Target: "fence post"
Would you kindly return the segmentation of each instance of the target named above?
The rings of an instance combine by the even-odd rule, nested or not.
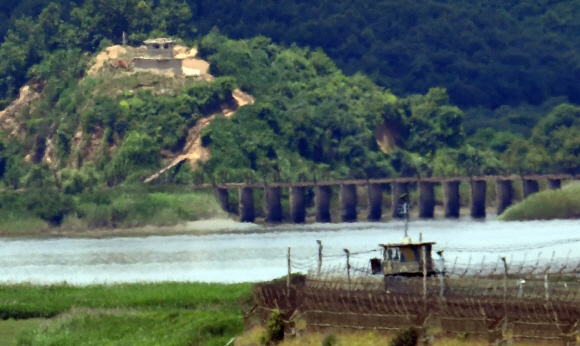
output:
[[[322,259],[322,251],[323,247],[322,242],[321,240],[317,240],[318,246],[319,246],[318,251],[318,264],[317,273],[319,277],[321,275]]]
[[[426,247],[423,245],[421,249],[422,264],[423,278],[423,298],[426,299],[427,293],[427,262],[426,251]]]
[[[445,275],[446,277],[445,268],[445,261],[443,255],[443,251],[438,251],[437,253],[440,257],[440,276],[439,274],[440,282],[440,297],[442,298],[444,297],[445,285]]]
[[[348,291],[350,297],[351,286],[350,271],[350,253],[348,249],[343,249],[343,250],[346,254],[347,272],[347,277]]]
[[[292,248],[288,247],[287,260],[288,269],[287,278],[287,291],[288,297],[290,294],[290,285],[291,267],[291,249]]]
[[[547,272],[544,277],[545,296],[545,300],[548,301],[550,300],[549,287],[549,276]]]
[[[504,312],[504,318],[503,331],[504,335],[507,334],[508,328],[508,313],[507,309],[508,287],[508,266],[505,257],[501,257],[504,267],[504,278],[503,282],[504,286],[503,298]]]

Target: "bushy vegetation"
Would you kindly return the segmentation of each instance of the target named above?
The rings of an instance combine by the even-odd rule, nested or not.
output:
[[[88,190],[74,196],[54,189],[34,189],[23,192],[0,192],[0,217],[3,221],[0,227],[0,234],[14,235],[41,231],[49,226],[61,226],[72,231],[101,228],[127,228],[148,225],[173,225],[181,222],[225,216],[211,193],[179,191],[175,189],[162,189],[133,186],[108,189]]]
[[[144,1],[134,0],[112,1],[52,0],[59,5],[44,15],[48,35],[54,37],[54,45],[78,46],[85,50],[95,50],[103,38],[119,43],[124,30],[128,34],[130,42],[135,43],[152,31],[156,34],[168,33],[188,39],[207,34],[215,25],[227,36],[238,39],[262,35],[270,37],[277,43],[322,48],[349,75],[360,71],[368,75],[381,86],[390,88],[398,95],[426,93],[430,87],[438,86],[448,88],[453,103],[463,107],[481,106],[489,110],[504,105],[517,106],[524,103],[538,105],[552,97],[564,96],[575,102],[580,101],[580,90],[576,85],[578,58],[573,53],[579,42],[576,32],[580,10],[572,0],[550,2],[508,1],[407,1],[383,0],[376,2],[315,0],[308,3],[294,0],[237,2],[228,0],[214,1]],[[23,30],[21,15],[36,17],[50,4],[49,0],[2,1],[0,15],[11,20],[0,20],[0,38],[10,27],[18,37],[18,30]],[[15,36],[8,34],[5,42],[13,42]],[[54,19],[63,20],[63,25],[46,24],[59,22]],[[21,41],[28,43],[26,36]]]
[[[157,182],[170,184],[240,182],[289,181],[397,176],[440,176],[547,173],[579,173],[580,142],[575,135],[580,129],[580,108],[567,101],[580,102],[580,93],[574,75],[579,61],[573,52],[578,39],[574,32],[577,8],[570,2],[528,4],[521,1],[493,3],[454,1],[397,2],[382,0],[377,3],[341,2],[300,4],[293,1],[251,3],[190,1],[91,0],[40,2],[24,0],[2,4],[0,13],[10,21],[0,51],[0,109],[4,108],[27,81],[42,89],[42,98],[23,110],[17,131],[0,136],[0,180],[3,188],[56,189],[74,197],[55,198],[56,208],[20,208],[49,224],[57,226],[73,215],[92,224],[119,225],[147,222],[137,217],[127,219],[123,198],[106,207],[77,204],[84,190],[135,184],[162,167],[163,155],[182,151],[189,131],[203,117],[221,112],[220,106],[232,103],[232,91],[238,87],[254,96],[256,103],[239,109],[234,117],[218,116],[203,132],[203,144],[211,150],[212,158],[193,173],[187,165],[179,165],[162,176]],[[124,31],[131,45],[151,36],[173,36],[198,45],[200,55],[211,63],[210,72],[217,78],[210,83],[184,78],[179,87],[165,88],[170,83],[165,77],[142,73],[112,79],[112,75],[90,76],[83,75],[93,53],[120,41]],[[53,150],[53,160],[47,166],[46,153]],[[171,217],[185,212],[172,210]],[[223,34],[244,40],[232,40]]]
[[[243,330],[243,321],[240,315],[232,312],[193,310],[162,310],[158,309],[148,310],[117,310],[113,311],[101,310],[88,310],[76,309],[45,326],[20,334],[15,345],[23,346],[60,345],[66,346],[89,345],[169,345],[173,346],[184,345],[224,345]]]
[[[530,196],[523,201],[508,208],[499,216],[499,220],[508,221],[540,220],[561,219],[567,219],[580,218],[580,185],[576,184],[561,190],[548,190],[537,193]]]
[[[130,344],[151,345],[223,345],[243,330],[243,320],[239,310],[239,300],[246,301],[250,296],[250,284],[227,285],[192,283],[160,283],[152,284],[101,285],[78,287],[65,285],[43,286],[22,285],[10,286],[0,286],[0,318],[5,319],[11,318],[18,319],[36,317],[53,318],[42,325],[30,331],[25,331],[19,335],[17,345],[90,345],[99,344],[122,345]]]

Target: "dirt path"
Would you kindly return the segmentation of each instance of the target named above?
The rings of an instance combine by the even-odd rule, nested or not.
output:
[[[188,160],[193,171],[198,167],[200,162],[205,162],[210,159],[211,155],[209,149],[202,146],[202,142],[201,133],[205,128],[211,124],[216,115],[216,113],[208,117],[200,119],[194,127],[190,129],[186,143],[181,154],[176,157],[166,166],[161,170],[144,180],[146,184],[156,179],[163,174],[183,161]],[[254,98],[238,89],[233,91],[232,95],[236,103],[234,107],[231,108],[223,107],[222,112],[226,117],[230,117],[235,114],[236,110],[240,107],[254,103]]]

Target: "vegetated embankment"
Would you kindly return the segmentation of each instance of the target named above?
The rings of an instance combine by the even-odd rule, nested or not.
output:
[[[523,201],[508,208],[504,213],[499,216],[498,220],[509,221],[540,220],[563,219],[569,219],[580,218],[580,184],[574,184],[559,190],[547,190],[531,195]]]

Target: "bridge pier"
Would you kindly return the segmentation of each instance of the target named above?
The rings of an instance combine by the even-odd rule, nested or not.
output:
[[[255,220],[254,200],[253,189],[250,187],[240,187],[239,190],[239,202],[240,222],[248,222],[253,223]]]
[[[403,204],[399,201],[401,196],[408,193],[408,183],[402,183],[392,182],[392,208],[393,206],[392,217],[395,218],[403,218],[404,216],[399,206]]]
[[[368,193],[367,191],[369,203],[368,221],[380,221],[382,214],[382,184],[367,184]]]
[[[283,221],[283,215],[281,201],[281,187],[266,187],[264,190],[264,210],[266,214],[265,222],[275,223]]]
[[[530,195],[538,192],[539,190],[539,185],[537,180],[528,179],[524,179],[522,180],[523,188],[523,197],[524,199],[528,197]]]
[[[471,183],[471,210],[470,214],[472,218],[486,218],[486,181],[482,180],[472,180]]]
[[[549,189],[553,190],[556,189],[560,189],[561,187],[561,180],[559,179],[548,179],[548,181]]]
[[[316,222],[331,222],[330,207],[331,200],[332,194],[332,190],[330,186],[316,186],[315,192],[316,212]]]
[[[214,195],[218,203],[224,211],[229,213],[230,212],[229,201],[229,195],[228,190],[224,188],[214,187]]]
[[[304,223],[306,215],[305,198],[304,196],[305,192],[305,187],[290,187],[290,210],[291,218],[292,222],[297,223]]]
[[[357,196],[356,185],[352,184],[344,184],[340,186],[341,213],[341,217],[343,222],[355,222],[357,219]]]
[[[497,214],[500,215],[510,206],[512,205],[513,195],[513,185],[511,180],[496,180],[497,194]]]
[[[460,181],[447,181],[443,183],[444,198],[445,216],[447,218],[458,218],[460,215],[460,206],[461,208],[460,199],[460,195],[459,191]]]
[[[419,184],[419,218],[433,218],[434,216],[435,199],[434,188],[434,183],[430,182],[420,181]]]

